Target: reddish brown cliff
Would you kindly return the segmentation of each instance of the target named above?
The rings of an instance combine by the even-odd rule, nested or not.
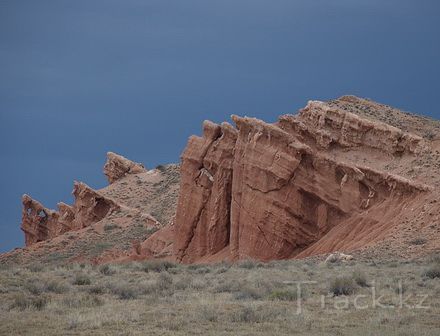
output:
[[[64,253],[69,260],[100,262],[166,258],[186,263],[249,259],[267,260],[305,257],[339,251],[382,255],[388,253],[405,257],[424,254],[440,249],[440,211],[438,200],[440,196],[440,123],[394,109],[388,106],[351,96],[346,96],[327,102],[311,101],[295,115],[283,115],[273,125],[254,118],[231,116],[235,127],[227,123],[219,125],[206,121],[203,125],[203,136],[191,136],[181,158],[181,165],[169,165],[150,170],[119,155],[108,152],[104,170],[110,184],[103,189],[94,190],[83,183],[74,182],[74,205],[59,203],[57,211],[48,209],[28,196],[23,196],[22,230],[25,234],[26,246],[32,247],[0,257],[16,259],[18,255],[33,254],[41,258],[50,252]],[[427,242],[422,246],[410,243],[416,239]]]
[[[229,124],[218,125],[205,121],[203,137],[191,137],[182,156],[180,196],[177,209],[174,242],[174,252],[178,261],[189,262],[217,260],[226,258],[231,260],[248,259],[271,260],[331,252],[338,248],[343,250],[365,246],[378,240],[396,225],[403,210],[409,207],[416,198],[428,191],[428,187],[398,176],[372,169],[362,163],[374,156],[381,156],[389,161],[394,157],[415,155],[427,149],[425,141],[417,135],[406,133],[395,127],[361,118],[354,114],[321,102],[311,102],[296,116],[290,115],[282,116],[277,123],[271,124],[252,118],[232,117],[237,129],[232,128]],[[364,160],[347,160],[349,151],[355,159],[359,153]],[[329,234],[334,237],[327,242],[322,240]]]
[[[33,200],[30,196],[24,195],[22,199],[23,204],[22,221],[22,229],[25,235],[25,240],[26,246],[42,241],[54,238],[68,231],[81,229],[99,221],[113,211],[118,210],[120,207],[116,202],[106,197],[83,183],[75,182],[73,192],[75,199],[74,205],[70,206],[63,203],[58,203],[58,211],[51,210],[46,208],[37,201]]]

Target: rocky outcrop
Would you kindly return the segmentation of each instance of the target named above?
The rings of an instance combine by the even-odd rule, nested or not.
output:
[[[123,157],[123,156],[116,154],[112,152],[107,152],[107,160],[104,166],[103,171],[107,178],[110,184],[124,177],[129,174],[136,174],[141,173],[146,171],[145,167],[142,164],[134,162]]]
[[[72,229],[79,229],[90,225],[99,221],[112,212],[121,208],[116,202],[94,190],[85,184],[80,182],[75,182],[72,194],[76,198],[72,209],[74,217],[71,225]]]
[[[58,203],[58,211],[47,209],[39,202],[26,195],[22,197],[23,208],[22,215],[22,223],[21,227],[25,235],[25,243],[27,247],[38,242],[54,238],[68,231],[81,229],[99,221],[112,212],[120,209],[120,206],[114,201],[106,197],[83,183],[75,182],[73,192],[75,199],[74,205],[70,206],[64,203]]]
[[[306,257],[340,251],[346,253],[381,246],[377,253],[386,252],[392,240],[395,251],[417,230],[436,235],[436,227],[427,223],[438,223],[438,192],[424,184],[439,185],[436,170],[440,165],[440,154],[435,152],[435,143],[420,135],[426,133],[425,121],[408,117],[403,113],[392,110],[393,126],[384,123],[391,117],[381,115],[382,105],[350,96],[328,102],[311,101],[296,115],[283,115],[273,125],[254,118],[231,116],[235,127],[228,123],[216,124],[205,120],[202,137],[191,136],[181,158],[181,165],[170,165],[148,171],[142,166],[113,153],[108,153],[104,171],[111,185],[96,191],[83,183],[75,182],[73,193],[75,200],[72,206],[59,202],[57,211],[48,209],[27,195],[23,196],[23,214],[22,229],[25,233],[27,246],[60,236],[69,231],[77,231],[53,241],[61,250],[68,244],[72,255],[78,252],[74,239],[81,239],[83,251],[89,246],[89,257],[98,262],[138,260],[164,258],[186,263],[249,259],[268,260]],[[90,248],[97,240],[106,241],[112,248],[96,256],[96,249]],[[39,244],[35,249],[52,246],[51,242]],[[83,253],[70,260],[86,260]],[[439,245],[431,244],[431,250]]]
[[[232,187],[232,170],[234,155],[234,147],[237,137],[237,130],[227,123],[217,125],[208,121],[203,124],[203,137],[192,136],[182,156],[180,193],[176,215],[176,224],[174,246],[174,252],[178,260],[191,261],[207,254],[211,255],[216,253],[229,244],[230,234],[230,218]]]
[[[227,124],[218,125],[205,121],[202,137],[191,137],[182,156],[180,194],[176,216],[174,250],[177,260],[189,263],[204,260],[215,260],[216,253],[231,260],[248,259],[269,260],[291,258],[302,253],[334,229],[342,227],[358,216],[374,214],[375,208],[399,204],[429,189],[398,176],[374,170],[368,167],[339,161],[326,155],[331,147],[347,148],[352,147],[373,148],[394,155],[412,154],[423,150],[423,140],[415,135],[407,134],[393,127],[360,118],[348,112],[334,108],[320,102],[312,102],[296,116],[282,116],[277,123],[271,124],[252,118],[232,116],[237,129]],[[373,233],[365,236],[364,244],[379,238],[373,228],[380,228],[382,223],[373,216],[374,220],[364,220],[365,225],[370,225]],[[329,245],[323,253],[335,251]]]
[[[362,118],[357,115],[319,101],[310,101],[305,108],[300,110],[298,116],[286,115],[281,117],[278,123],[279,127],[295,134],[303,141],[312,145],[316,145],[319,149],[324,150],[337,146],[344,148],[357,147],[368,147],[396,155],[400,155],[406,152],[411,153],[420,153],[426,146],[422,137],[412,134],[404,132],[397,128],[381,122],[373,121]]]
[[[58,220],[59,216],[58,212],[46,208],[40,203],[27,195],[22,195],[22,202],[23,206],[22,215],[22,221],[21,228],[25,235],[25,244],[28,246],[44,240],[50,239],[57,236],[63,229],[58,224]]]

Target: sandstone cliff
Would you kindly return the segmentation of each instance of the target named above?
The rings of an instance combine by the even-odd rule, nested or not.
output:
[[[368,120],[350,112],[323,102],[312,101],[296,115],[284,115],[274,125],[255,119],[232,116],[236,129],[225,123],[221,125],[205,122],[202,137],[191,137],[182,156],[180,194],[176,216],[174,251],[177,260],[187,262],[248,259],[273,260],[365,247],[381,240],[397,225],[408,208],[416,205],[418,199],[431,195],[429,186],[384,171],[376,170],[364,164],[382,158],[386,163],[404,157],[414,157],[430,150],[427,142],[420,136],[406,132],[381,122]]]
[[[166,258],[186,263],[249,259],[267,260],[306,257],[340,251],[373,256],[386,254],[408,257],[425,254],[440,249],[440,177],[440,122],[402,112],[385,105],[352,96],[346,96],[327,102],[311,101],[295,115],[282,115],[274,125],[254,118],[232,116],[233,126],[226,122],[219,125],[205,120],[202,136],[191,136],[181,158],[181,165],[169,165],[150,170],[119,155],[109,152],[103,169],[110,185],[97,191],[83,183],[75,182],[73,193],[75,200],[71,206],[60,202],[57,211],[48,209],[27,195],[23,196],[22,230],[25,234],[26,248],[0,256],[0,261],[35,258],[45,260],[54,255],[62,255],[63,260],[101,262]],[[415,239],[424,244],[411,244]]]

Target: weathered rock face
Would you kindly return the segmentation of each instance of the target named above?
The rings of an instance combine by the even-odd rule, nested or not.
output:
[[[231,206],[233,151],[238,132],[229,124],[216,125],[210,122],[205,122],[203,137],[191,137],[188,145],[182,157],[181,173],[181,186],[176,217],[177,222],[175,235],[174,248],[175,254],[178,260],[191,261],[207,254],[211,255],[217,253],[229,244],[230,234],[230,212]]]
[[[362,217],[366,213],[372,213],[385,205],[401,204],[428,189],[400,177],[381,172],[359,165],[344,163],[328,156],[326,149],[336,146],[340,148],[360,147],[383,151],[391,155],[411,154],[423,150],[423,139],[387,125],[362,119],[351,113],[332,107],[320,102],[312,102],[296,116],[282,116],[276,124],[268,124],[256,119],[233,116],[237,131],[228,124],[217,125],[205,121],[203,137],[191,137],[182,157],[180,194],[176,216],[174,250],[177,260],[188,263],[203,260],[215,260],[216,253],[231,260],[246,259],[273,260],[293,257],[305,251],[334,228],[351,224],[354,217],[370,227],[373,234],[365,235],[364,244],[377,238],[375,229],[384,228],[378,216]],[[334,249],[330,244],[323,253],[330,252]]]
[[[75,200],[74,205],[70,206],[63,203],[58,203],[58,211],[51,210],[46,208],[40,203],[25,194],[22,199],[23,206],[21,227],[25,234],[25,242],[26,246],[42,241],[54,238],[68,231],[81,229],[99,221],[113,211],[120,209],[120,206],[110,199],[104,196],[83,183],[75,182],[73,193]]]
[[[75,182],[73,193],[75,200],[73,205],[58,203],[58,211],[50,210],[28,196],[23,196],[23,214],[22,229],[25,233],[27,246],[53,238],[73,230],[77,231],[48,243],[40,243],[33,251],[51,249],[54,244],[61,252],[67,244],[73,261],[87,257],[82,253],[89,247],[88,260],[100,262],[165,258],[187,263],[248,259],[266,260],[307,257],[318,254],[359,251],[368,247],[368,253],[386,253],[392,243],[394,251],[404,251],[411,256],[414,250],[409,245],[415,231],[439,241],[440,231],[428,223],[439,223],[440,217],[438,206],[439,192],[423,183],[440,187],[437,171],[440,166],[440,131],[432,133],[434,128],[440,130],[440,124],[406,114],[380,104],[348,96],[325,103],[312,101],[296,115],[283,115],[273,125],[254,118],[232,116],[235,127],[227,123],[219,125],[206,121],[203,126],[203,135],[191,137],[183,154],[181,165],[169,165],[148,171],[140,165],[113,153],[108,153],[104,171],[111,185],[97,191],[82,183]],[[111,248],[97,256],[93,245],[98,241],[106,242]],[[438,250],[439,244],[429,240],[429,250]],[[82,251],[78,257],[77,239],[81,240]],[[133,249],[126,250],[131,241]]]
[[[22,200],[23,205],[22,218],[22,223],[21,228],[25,235],[25,244],[28,246],[38,242],[52,238],[58,235],[62,229],[62,228],[58,226],[58,220],[59,214],[56,212],[46,208],[40,203],[34,200],[29,195],[23,195]]]
[[[107,152],[107,160],[104,166],[103,172],[107,177],[108,181],[110,184],[122,178],[128,174],[136,174],[141,173],[146,171],[145,167],[141,164],[129,160],[120,155],[116,154],[112,152]]]
[[[111,212],[119,209],[120,207],[117,203],[94,190],[85,184],[80,182],[75,182],[73,192],[75,199],[73,210],[74,217],[72,223],[72,229],[79,229],[90,225],[90,224],[98,222]]]
[[[332,106],[326,103],[318,101],[310,101],[305,108],[299,111],[298,117],[292,116],[282,116],[278,124],[282,128],[287,128],[292,130],[296,133],[313,139],[316,144],[322,149],[327,149],[336,145],[347,148],[350,147],[369,147],[381,150],[391,154],[401,154],[405,152],[416,153],[422,151],[425,146],[423,139],[417,135],[406,133],[395,127],[383,123],[375,122],[362,118],[357,115]]]
[[[101,220],[109,214],[121,208],[115,201],[99,192],[80,182],[75,182],[72,193],[75,199],[74,204],[70,206],[62,202],[58,203],[58,211],[48,209],[38,202],[27,195],[23,195],[22,200],[23,205],[22,216],[22,223],[21,228],[25,235],[25,243],[27,247],[38,242],[54,238],[69,231],[76,230],[86,227]]]

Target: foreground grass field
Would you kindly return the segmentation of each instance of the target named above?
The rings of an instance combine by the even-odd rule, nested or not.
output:
[[[352,261],[344,264],[307,261],[279,261],[266,264],[248,261],[233,265],[227,264],[182,266],[164,262],[152,262],[97,266],[84,265],[52,266],[33,265],[28,267],[3,267],[0,271],[0,335],[243,335],[440,335],[440,262],[438,257],[429,260],[417,262],[390,261],[381,263]]]

